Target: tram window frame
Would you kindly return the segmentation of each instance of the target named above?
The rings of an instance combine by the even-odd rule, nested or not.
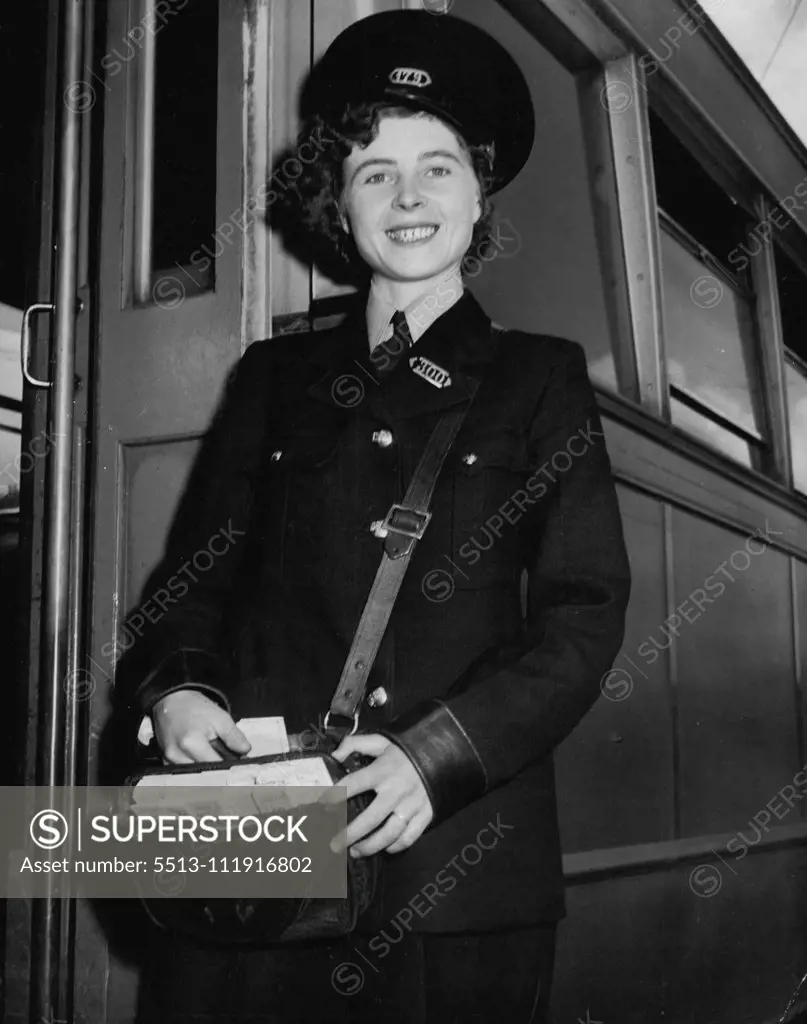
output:
[[[807,499],[807,468],[801,475],[799,458],[804,458],[801,449],[797,449],[798,442],[802,440],[803,452],[807,455],[807,435],[797,438],[794,434],[795,410],[792,405],[793,391],[788,374],[788,368],[800,379],[807,400],[807,336],[798,338],[799,346],[794,345],[794,323],[807,314],[807,288],[807,259],[776,241],[770,243],[772,247],[777,304],[779,333],[783,356],[784,390],[788,427],[787,431],[791,466],[791,485],[797,496]],[[794,302],[792,289],[794,277],[799,284],[798,295]],[[807,239],[802,239],[802,249],[807,248]]]
[[[753,198],[744,188],[718,169],[721,162],[711,153],[709,140],[682,131],[680,117],[672,113],[670,104],[651,101],[647,111],[647,133],[650,155],[647,168],[652,177],[657,240],[656,259],[659,272],[660,334],[662,384],[667,396],[663,412],[672,429],[742,469],[775,477],[769,399],[764,375],[757,283],[750,260],[738,270],[729,265],[731,255],[746,236],[753,222]],[[745,311],[749,328],[749,337],[737,336],[741,360],[747,362],[750,379],[746,394],[756,422],[755,428],[737,424],[692,389],[684,388],[670,380],[670,344],[666,304],[663,235],[667,237],[705,267],[705,276],[713,276],[719,289],[729,289]],[[690,179],[706,187],[713,198],[724,196],[725,202],[699,238],[692,232],[692,219],[676,197],[667,191],[665,176],[658,171],[670,161]],[[682,214],[690,220],[684,226]],[[692,416],[689,427],[683,421]]]

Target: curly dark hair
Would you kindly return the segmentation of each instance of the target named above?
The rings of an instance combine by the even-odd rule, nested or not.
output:
[[[316,262],[323,264],[329,276],[364,277],[370,272],[358,252],[352,235],[345,232],[341,224],[340,203],[344,190],[343,163],[355,144],[366,148],[377,136],[382,116],[411,117],[429,115],[427,111],[386,102],[350,104],[338,118],[314,115],[302,126],[295,146],[281,156],[269,184],[276,199],[280,199],[280,226],[295,234],[305,231]],[[455,135],[468,156],[480,186],[482,213],[475,225],[468,251],[484,252],[490,239],[493,211],[489,193],[493,180],[493,144],[469,145],[453,125],[443,122]],[[315,152],[314,159],[305,159],[302,155],[306,148]],[[294,164],[295,176],[286,168]]]

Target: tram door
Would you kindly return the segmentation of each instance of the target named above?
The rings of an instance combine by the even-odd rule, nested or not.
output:
[[[326,295],[329,287],[285,254],[265,226],[262,188],[277,153],[295,139],[297,92],[311,62],[352,20],[403,4],[399,2],[263,0],[127,0],[108,4],[104,54],[95,54],[93,88],[103,95],[103,135],[96,293],[97,319],[92,460],[90,471],[92,535],[85,564],[89,614],[86,676],[76,694],[91,695],[87,782],[94,785],[104,778],[104,740],[115,661],[122,645],[145,635],[150,623],[127,618],[141,598],[144,581],[158,558],[201,436],[211,420],[229,372],[251,341],[271,336],[273,316],[308,311],[313,290]],[[77,908],[75,1021],[125,1023],[134,1017],[137,982],[137,945],[144,940],[143,913],[137,904],[110,912],[83,903]]]
[[[92,539],[86,563],[90,624],[87,664],[81,694],[92,693],[88,780],[91,785],[104,778],[103,738],[119,637],[126,617],[139,598],[145,576],[160,554],[164,537],[201,433],[211,416],[228,369],[241,355],[241,237],[223,245],[214,238],[217,227],[241,209],[244,148],[241,126],[243,72],[240,3],[212,4],[205,0],[153,5],[132,0],[107,5],[106,47],[94,89],[103,96],[103,144],[96,296],[97,317],[92,478]],[[114,914],[107,922],[105,908],[81,903],[77,910],[75,1010],[76,1021],[125,1021],[133,1018],[136,984],[133,950],[116,950]],[[137,906],[122,909],[139,936]],[[153,13],[162,7],[161,20],[153,21]]]

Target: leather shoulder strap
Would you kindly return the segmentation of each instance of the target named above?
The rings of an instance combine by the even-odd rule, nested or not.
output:
[[[449,411],[442,416],[431,435],[411,480],[402,503],[393,505],[384,520],[373,525],[376,535],[385,539],[382,558],[361,617],[325,722],[326,728],[333,733],[339,731],[331,719],[335,716],[353,720],[352,732],[358,728],[358,711],[365,692],[368,677],[390,618],[399,591],[417,542],[422,537],[431,517],[429,506],[440,471],[475,397],[479,384],[473,382],[470,399],[460,408]]]

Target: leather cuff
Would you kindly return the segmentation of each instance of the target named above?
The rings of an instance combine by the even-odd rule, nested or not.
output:
[[[198,690],[221,705],[229,714],[231,710],[229,700],[217,685],[222,675],[221,669],[215,657],[204,651],[196,649],[182,649],[173,652],[158,665],[142,682],[135,695],[134,706],[142,715],[150,714],[154,704],[170,693],[183,689],[193,689]]]
[[[434,814],[434,823],[439,823],[484,794],[488,785],[487,774],[484,765],[468,735],[448,707],[442,701],[432,700],[416,706],[396,719],[385,728],[377,731],[399,746],[407,755],[419,773],[429,796]]]

